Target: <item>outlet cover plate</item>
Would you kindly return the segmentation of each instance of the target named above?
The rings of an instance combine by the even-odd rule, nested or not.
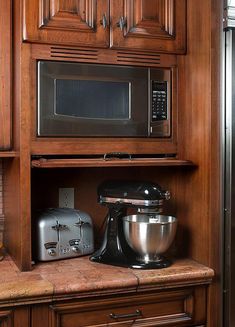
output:
[[[59,188],[59,207],[62,208],[74,208],[74,188]]]

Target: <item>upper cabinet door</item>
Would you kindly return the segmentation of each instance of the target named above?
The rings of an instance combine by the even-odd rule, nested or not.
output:
[[[25,40],[46,43],[57,44],[82,45],[97,47],[109,47],[109,0],[23,0],[24,15],[23,38]]]
[[[156,52],[177,53],[184,53],[186,49],[186,0],[110,0],[110,8],[112,25],[111,42],[111,47],[116,48],[123,48],[156,51]]]

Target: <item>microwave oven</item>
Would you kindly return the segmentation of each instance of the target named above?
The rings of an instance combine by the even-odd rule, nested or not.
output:
[[[172,112],[171,108],[172,88],[172,73],[170,68],[152,68],[95,64],[88,64],[69,62],[43,61],[39,60],[37,72],[38,76],[37,97],[38,101],[37,116],[37,133],[39,137],[160,137],[171,137],[171,128]]]

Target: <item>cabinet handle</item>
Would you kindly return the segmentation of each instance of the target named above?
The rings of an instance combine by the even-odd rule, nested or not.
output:
[[[100,21],[101,26],[102,25],[104,29],[106,29],[108,25],[108,23],[107,18],[105,13],[104,15],[103,13],[102,18]]]
[[[131,154],[123,152],[112,152],[104,154],[104,160],[108,160],[121,159],[125,159],[132,160]]]
[[[108,316],[111,316],[109,317],[116,320],[118,319],[122,319],[127,318],[125,319],[132,318],[137,318],[142,316],[142,312],[141,311],[137,309],[135,312],[136,313],[124,314],[118,314],[112,313]]]
[[[121,30],[122,32],[127,25],[127,19],[126,18],[122,16],[122,18],[121,16],[118,23],[117,24],[117,28],[118,26]]]

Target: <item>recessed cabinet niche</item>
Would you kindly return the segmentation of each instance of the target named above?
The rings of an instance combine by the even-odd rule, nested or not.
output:
[[[95,241],[95,249],[99,248],[102,241],[106,219],[107,211],[107,207],[98,203],[97,194],[97,190],[99,185],[106,180],[133,181],[147,181],[156,183],[171,194],[171,199],[165,202],[163,208],[163,214],[175,216],[181,221],[178,212],[178,205],[180,202],[177,192],[179,174],[184,167],[183,174],[192,174],[195,168],[194,166],[176,166],[169,167],[165,166],[133,167],[79,167],[72,166],[71,168],[59,166],[37,166],[33,165],[31,172],[31,223],[32,229],[31,244],[27,244],[28,248],[32,246],[32,254],[34,253],[35,245],[35,215],[38,210],[43,210],[47,208],[58,208],[59,204],[59,188],[74,188],[74,207],[89,214],[93,222]],[[185,249],[189,249],[188,239],[183,237],[185,232],[179,223],[176,239],[169,252],[171,256],[176,257],[180,254],[187,255]],[[129,208],[130,213],[136,212],[136,209]],[[33,260],[37,262],[33,254]]]
[[[28,41],[46,43],[96,47],[107,48],[120,48],[134,50],[146,50],[171,53],[185,53],[186,18],[186,0],[141,0],[143,1],[136,0],[132,1],[126,0],[91,0],[87,1],[83,0],[24,0],[24,17],[23,40]]]

